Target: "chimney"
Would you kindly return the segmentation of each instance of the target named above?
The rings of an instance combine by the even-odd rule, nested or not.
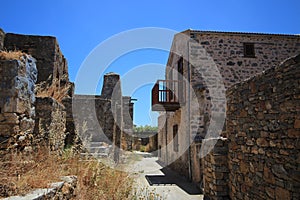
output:
[[[122,94],[121,89],[120,78],[119,74],[113,73],[114,72],[110,72],[104,75],[103,87],[102,88],[101,96],[108,99],[117,99],[121,98]],[[114,96],[113,98],[111,97]]]

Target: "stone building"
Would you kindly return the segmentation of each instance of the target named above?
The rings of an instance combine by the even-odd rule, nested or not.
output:
[[[32,146],[47,145],[52,151],[61,151],[65,146],[64,141],[67,133],[66,126],[66,111],[64,107],[61,103],[62,98],[72,97],[74,90],[74,84],[69,81],[67,62],[60,50],[58,43],[55,37],[47,36],[38,36],[7,33],[3,33],[2,46],[4,50],[13,52],[18,51],[30,55],[35,59],[36,71],[35,73],[36,79],[31,89],[35,97],[32,103],[34,105],[33,114],[34,123],[31,123],[29,132],[31,137],[27,145]],[[26,99],[29,97],[22,97],[19,92],[17,95],[19,99]],[[12,88],[5,88],[11,92],[15,86],[11,85]],[[19,63],[18,59],[9,61]],[[0,99],[4,100],[9,97],[5,96]],[[8,98],[12,101],[15,102],[14,98]],[[30,71],[29,76],[34,75]],[[5,94],[2,89],[1,94]]]
[[[119,75],[113,73],[105,75],[104,80],[103,88],[101,96],[89,95],[74,95],[74,83],[69,81],[68,66],[67,62],[60,49],[56,38],[51,36],[40,36],[5,33],[0,28],[0,50],[16,52],[21,52],[22,56],[17,58],[5,60],[0,60],[0,70],[1,74],[0,87],[0,139],[1,143],[0,148],[5,150],[9,147],[22,146],[22,148],[43,145],[47,146],[54,151],[60,151],[69,146],[74,145],[81,145],[81,140],[79,135],[84,138],[88,135],[92,137],[92,141],[115,144],[117,150],[113,152],[118,152],[121,145],[125,149],[131,148],[129,136],[131,133],[133,125],[132,121],[133,117],[133,104],[130,97],[122,97],[120,78]],[[78,111],[84,113],[84,117],[75,122],[73,110],[82,109]],[[88,105],[94,105],[95,118],[90,119],[90,111]],[[80,135],[83,127],[75,125],[82,124],[86,121],[86,128],[84,136]],[[102,132],[93,128],[94,123],[99,124],[102,128]],[[76,105],[80,104],[81,106],[73,106],[75,101]],[[118,153],[115,153],[114,157],[118,157]],[[99,132],[104,133],[102,136]]]
[[[24,149],[32,139],[33,135],[32,134],[35,122],[34,123],[35,113],[35,100],[34,87],[37,77],[37,71],[35,63],[35,59],[28,55],[24,54],[20,56],[17,56],[18,60],[12,60],[4,58],[0,59],[0,81],[1,79],[0,89],[0,149],[15,148]]]
[[[141,132],[134,132],[133,137],[133,141],[132,148],[133,150],[150,152],[154,152],[156,153],[158,146],[158,136],[156,131],[145,131]]]
[[[161,112],[158,120],[159,126],[158,139],[159,151],[158,153],[160,161],[199,184],[199,186],[203,187],[204,162],[200,159],[210,152],[202,148],[204,139],[212,138],[227,137],[225,124],[234,122],[235,116],[230,117],[232,121],[224,123],[227,112],[226,101],[231,100],[232,96],[228,96],[227,90],[234,87],[234,85],[256,76],[269,69],[279,65],[284,60],[300,53],[300,37],[295,35],[244,33],[201,31],[187,30],[175,35],[170,52],[166,70],[165,80],[158,80],[152,90],[152,110]],[[219,145],[221,150],[220,159],[225,159],[226,164],[228,147],[223,147],[221,142],[217,143],[218,139],[214,142]],[[242,96],[247,91],[239,90]],[[222,158],[222,153],[226,154],[226,158]],[[217,163],[218,159],[211,161]],[[266,85],[262,85],[266,91]],[[232,199],[237,197],[233,194]],[[213,148],[213,144],[209,150]],[[212,184],[213,180],[208,184]]]
[[[101,95],[76,95],[71,99],[66,98],[62,101],[71,115],[70,123],[68,125],[71,129],[76,129],[81,137],[88,144],[87,148],[94,153],[100,153],[101,149],[94,146],[99,143],[98,147],[111,145],[114,147],[113,152],[116,153],[121,149],[126,150],[130,150],[132,145],[132,140],[131,138],[133,126],[133,104],[130,97],[126,96],[122,96],[120,76],[115,73],[106,73],[104,77],[103,85]],[[67,140],[71,141],[74,140],[70,138]],[[69,137],[73,137],[72,133]],[[118,156],[115,155],[116,160]]]

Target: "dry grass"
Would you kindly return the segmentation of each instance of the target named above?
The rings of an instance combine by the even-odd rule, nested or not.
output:
[[[14,50],[16,51],[0,51],[0,60],[20,60],[22,56],[26,55],[26,54],[20,51]]]
[[[72,85],[67,83],[66,85],[62,86],[59,85],[59,80],[53,80],[53,81],[50,86],[47,82],[44,82],[36,85],[36,91],[37,97],[52,97],[56,100],[61,103],[63,98],[68,97],[68,93]]]
[[[29,154],[22,153],[14,153],[7,155],[1,157],[0,170],[0,197],[8,197],[6,196],[25,194],[31,190],[37,188],[46,188],[51,183],[59,181],[61,176],[72,175],[76,175],[78,178],[77,190],[75,199],[104,199],[102,200],[111,199],[132,199],[131,193],[133,180],[129,177],[127,173],[116,171],[95,160],[88,161],[82,161],[79,157],[71,155],[70,153],[65,153],[64,156],[59,156],[51,154],[48,150],[41,150],[37,152]]]

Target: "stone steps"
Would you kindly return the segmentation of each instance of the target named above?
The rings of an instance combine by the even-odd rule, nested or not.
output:
[[[87,147],[86,148],[88,152],[89,153],[81,153],[81,156],[92,156],[96,158],[99,158],[108,157],[111,152],[112,148],[112,146],[102,142],[89,142]]]

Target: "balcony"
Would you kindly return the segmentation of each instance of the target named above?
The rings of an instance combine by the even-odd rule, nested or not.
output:
[[[179,109],[181,104],[184,102],[185,91],[183,82],[182,81],[170,80],[158,80],[154,86],[152,90],[152,111],[175,111]]]

